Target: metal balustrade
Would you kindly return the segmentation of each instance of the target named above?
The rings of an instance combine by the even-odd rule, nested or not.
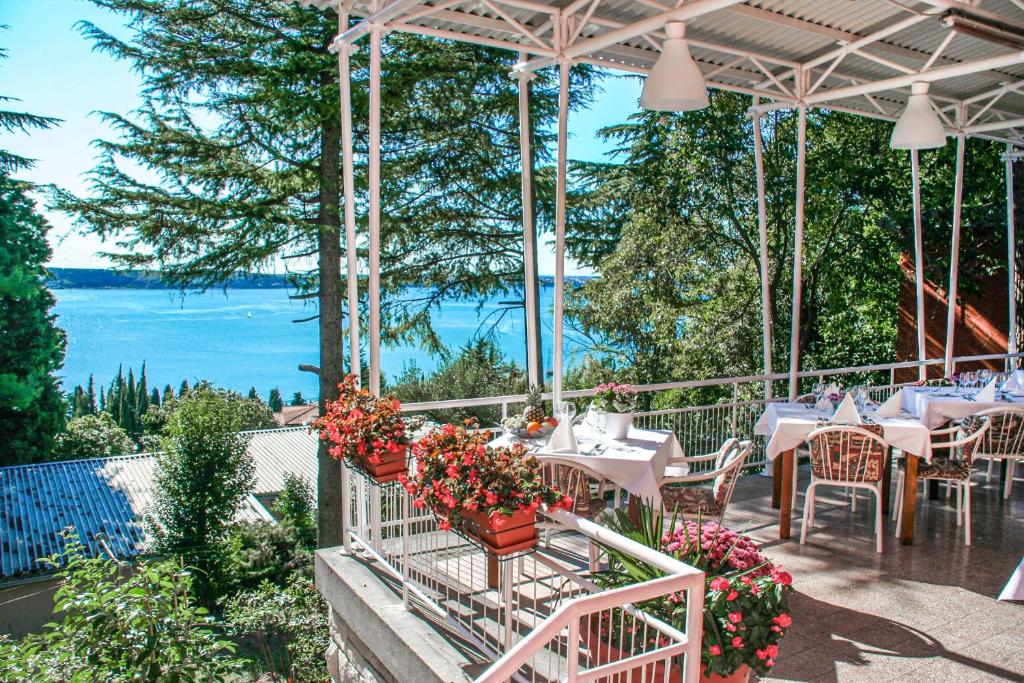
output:
[[[379,485],[360,474],[347,473],[350,507],[347,543],[351,551],[374,561],[397,582],[407,608],[419,608],[441,620],[495,663],[479,681],[612,681],[643,671],[653,672],[645,680],[659,680],[676,666],[685,667],[686,680],[695,681],[700,658],[701,612],[695,611],[683,632],[636,608],[634,604],[687,592],[688,604],[703,604],[704,573],[598,525],[560,510],[542,514],[542,521],[553,528],[552,535],[533,550],[504,557],[493,556],[468,537],[438,529],[432,511],[415,508],[403,488],[395,483]],[[604,592],[590,580],[588,549],[595,541],[629,553],[665,573],[664,577]],[[601,624],[611,625],[630,636],[624,652],[602,642]]]

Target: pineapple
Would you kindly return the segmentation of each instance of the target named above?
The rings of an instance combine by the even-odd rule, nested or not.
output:
[[[527,405],[523,413],[523,417],[528,423],[533,422],[542,423],[545,417],[545,413],[541,396],[543,387],[535,385],[531,385],[528,390],[526,397]]]

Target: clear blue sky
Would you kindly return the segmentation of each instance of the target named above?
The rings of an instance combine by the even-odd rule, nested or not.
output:
[[[36,167],[20,176],[38,183],[53,183],[77,193],[87,191],[84,174],[94,166],[95,150],[90,143],[97,138],[112,138],[112,133],[93,112],[101,110],[128,113],[137,107],[138,80],[126,64],[94,51],[74,26],[84,19],[116,34],[122,31],[120,18],[84,0],[0,0],[0,23],[11,27],[0,33],[0,42],[8,51],[8,60],[0,65],[0,94],[19,98],[21,102],[9,103],[8,108],[57,117],[64,122],[54,129],[26,135],[3,135],[2,147],[38,160]],[[600,160],[607,148],[593,136],[599,128],[623,121],[638,108],[640,84],[636,78],[606,78],[603,91],[590,109],[569,117],[569,156],[576,159]],[[67,216],[43,210],[53,226],[51,239],[55,253],[51,265],[69,267],[102,267],[108,264],[96,254],[105,247],[97,237],[76,234]],[[553,245],[547,244],[540,255],[540,273],[554,273]],[[567,273],[581,272],[570,262]]]

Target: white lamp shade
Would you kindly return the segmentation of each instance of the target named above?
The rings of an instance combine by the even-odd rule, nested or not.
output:
[[[906,108],[894,126],[890,142],[891,147],[895,149],[928,149],[941,147],[946,144],[946,135],[941,121],[931,106],[927,83],[914,83]]]
[[[660,111],[686,111],[706,108],[709,104],[706,84],[698,66],[691,55],[686,40],[682,38],[683,28],[682,23],[671,23],[665,26],[668,38],[663,42],[661,54],[650,71],[643,86],[640,103],[644,109]]]

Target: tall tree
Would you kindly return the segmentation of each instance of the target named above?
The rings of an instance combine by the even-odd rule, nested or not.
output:
[[[13,179],[10,174],[33,166],[32,160],[0,148],[0,465],[38,461],[48,458],[56,436],[63,427],[66,408],[55,373],[64,363],[65,335],[56,325],[51,310],[55,300],[47,288],[45,264],[53,254],[46,239],[50,226],[35,209],[30,184]],[[59,122],[55,119],[0,108],[0,130],[10,134],[48,128]],[[0,62],[6,59],[7,51],[0,47]],[[0,103],[12,101],[12,97],[0,95]]]
[[[317,299],[320,334],[319,391],[320,404],[335,397],[345,369],[342,325],[345,312],[340,269],[340,123],[336,57],[327,50],[339,26],[333,10],[317,10],[275,0],[198,0],[170,5],[156,0],[94,0],[97,4],[128,15],[133,36],[126,42],[88,23],[83,30],[98,48],[131,62],[143,79],[143,102],[136,116],[104,115],[121,134],[119,141],[100,141],[101,159],[93,174],[94,193],[85,199],[59,193],[57,203],[99,234],[119,240],[120,264],[159,268],[173,284],[209,287],[239,270],[256,270],[282,260],[317,255],[317,270],[298,274],[299,297]],[[387,37],[387,76],[383,88],[384,170],[383,264],[385,340],[420,338],[429,349],[443,350],[430,319],[442,297],[471,298],[514,287],[522,272],[516,85],[507,75],[516,55],[486,48],[393,33]],[[334,545],[342,542],[339,466],[321,445],[318,486],[319,544]],[[532,85],[537,159],[545,161],[558,97],[548,72]],[[366,50],[353,55],[356,149],[362,163],[366,148]],[[538,213],[549,220],[552,211],[550,174],[538,174]],[[590,71],[577,69],[574,105],[587,98]],[[156,186],[123,170],[137,163],[164,180]],[[360,193],[365,198],[365,164],[356,169]]]

